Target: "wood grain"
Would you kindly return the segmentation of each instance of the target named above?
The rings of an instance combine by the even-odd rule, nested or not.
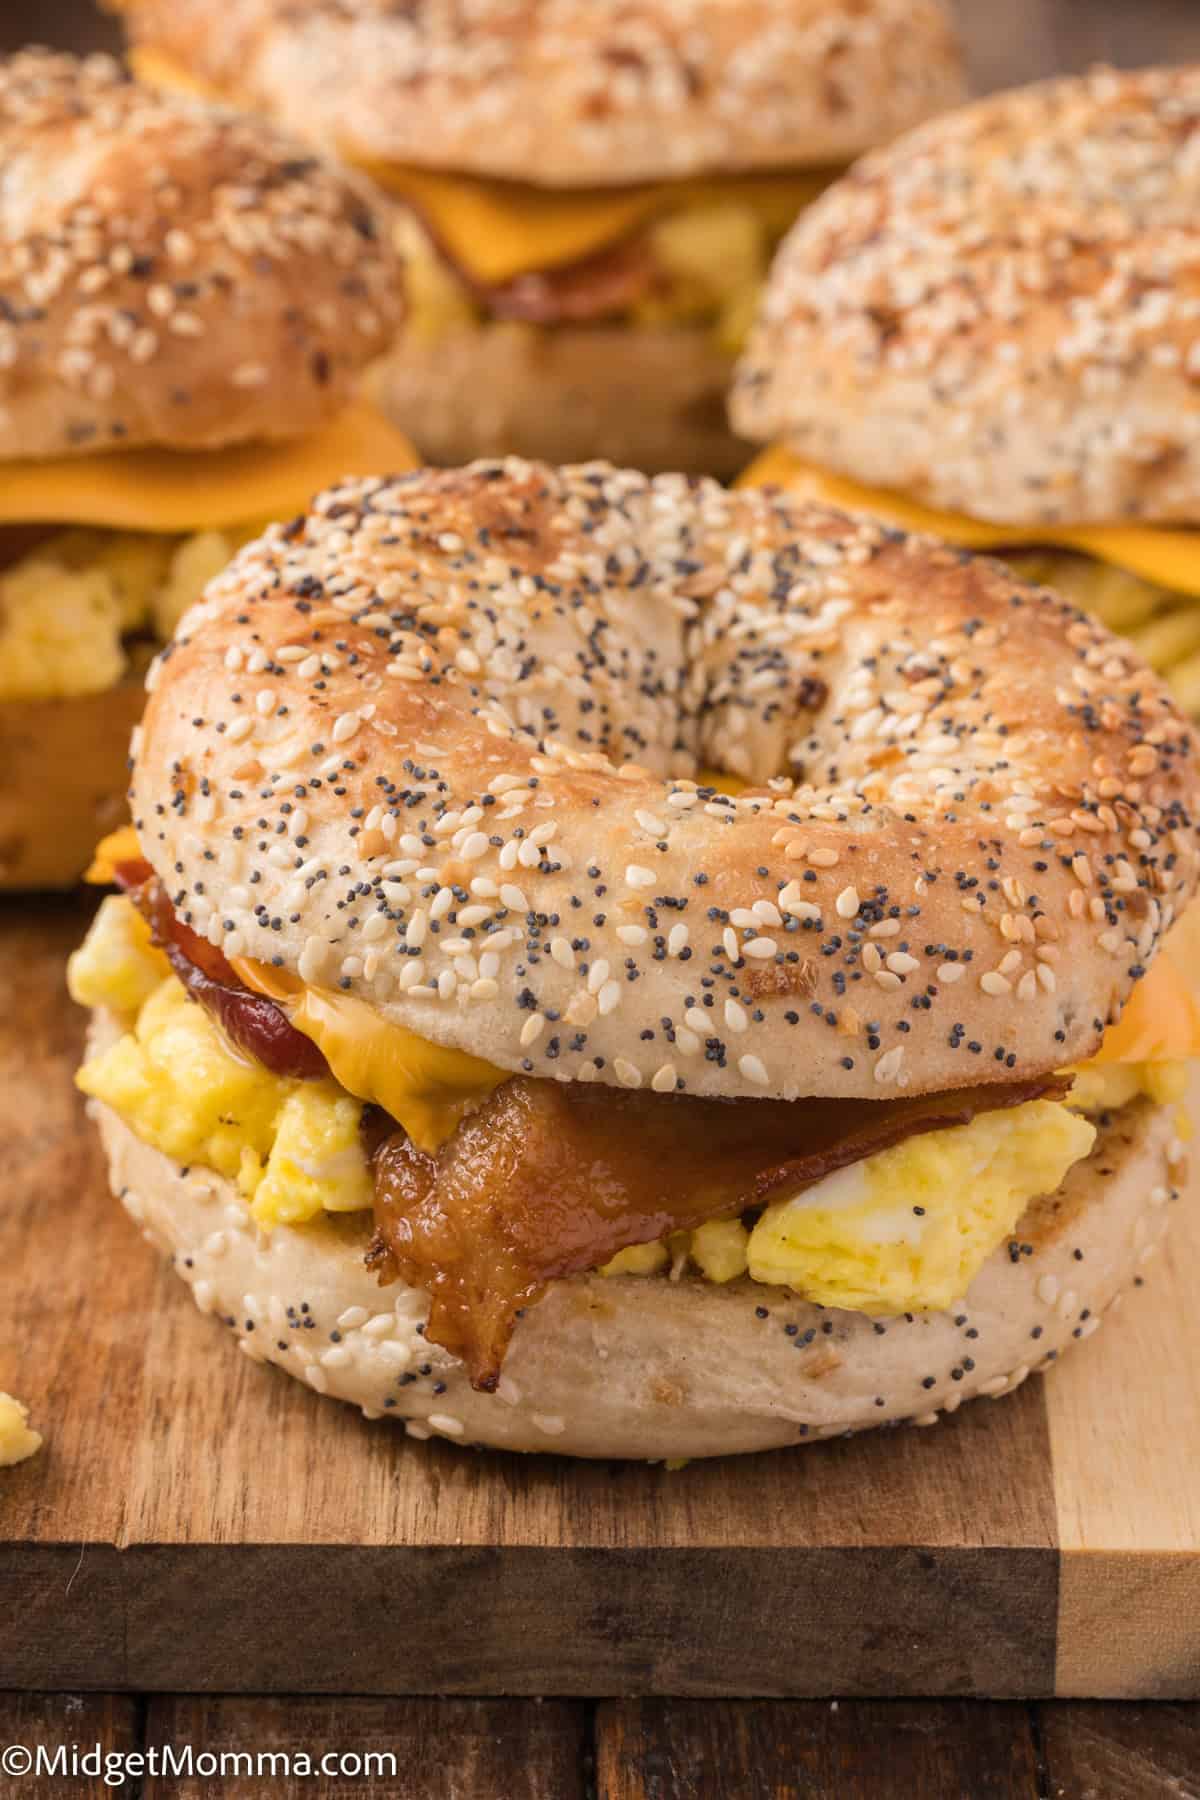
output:
[[[886,1794],[931,1800],[1200,1800],[1200,1706],[1052,1702],[1031,1707],[951,1701],[734,1702],[642,1701],[603,1703],[594,1711],[568,1702],[165,1696],[0,1693],[0,1743],[139,1751],[305,1753],[316,1762],[329,1752],[395,1757],[395,1775],[387,1764],[289,1781],[268,1769],[249,1777],[228,1764],[218,1791],[234,1800],[268,1793],[283,1800],[340,1800],[386,1794],[398,1800],[697,1800],[720,1794],[748,1800],[875,1800]],[[70,1782],[0,1777],[0,1800],[40,1800],[69,1792],[83,1800],[116,1792],[97,1778]],[[182,1780],[148,1774],[127,1788],[149,1800],[204,1800],[218,1789],[214,1778]]]
[[[601,1705],[596,1718],[596,1800],[708,1800],[717,1793],[752,1800],[880,1800],[881,1796],[953,1797],[957,1800],[1035,1800],[1039,1792],[1037,1761],[1028,1710],[1018,1705],[907,1702],[699,1703],[632,1701]]]
[[[1094,1703],[1061,1703],[1036,1709],[1049,1796],[1064,1800],[1200,1800],[1200,1707],[1167,1705],[1109,1705]]]
[[[1142,1287],[1128,1294],[1116,1318],[1089,1343],[1087,1357],[1068,1358],[1044,1383],[1060,1544],[1062,1549],[1056,1689],[1060,1694],[1171,1698],[1200,1693],[1200,1310],[1195,1303],[1196,1270],[1200,1265],[1200,1209],[1194,1188],[1176,1205],[1164,1250],[1145,1266]],[[1192,1114],[1200,1117],[1200,1096],[1192,1095]]]
[[[136,1750],[140,1743],[141,1706],[133,1696],[108,1694],[29,1694],[0,1692],[0,1749],[22,1745],[35,1754],[39,1745],[52,1754],[60,1745],[67,1754],[76,1745],[81,1755],[99,1745],[102,1771],[104,1756]],[[114,1789],[105,1784],[101,1773],[71,1779],[45,1775],[0,1773],[0,1800],[59,1800],[68,1792],[74,1800],[111,1800]]]
[[[167,1696],[150,1700],[146,1726],[146,1747],[191,1745],[211,1753],[306,1752],[317,1765],[328,1752],[395,1758],[315,1778],[241,1775],[232,1764],[218,1789],[224,1800],[320,1800],[489,1800],[584,1800],[585,1709],[558,1702],[419,1700],[396,1702],[358,1699],[294,1700]],[[148,1778],[142,1791],[145,1800],[213,1800],[213,1780]]]

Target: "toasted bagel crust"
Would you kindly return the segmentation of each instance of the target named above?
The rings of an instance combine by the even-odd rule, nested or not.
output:
[[[1138,1101],[1103,1126],[1091,1156],[1073,1167],[1059,1191],[1030,1205],[1016,1232],[1025,1252],[1001,1246],[985,1264],[957,1311],[884,1321],[803,1302],[788,1291],[742,1279],[721,1287],[699,1278],[580,1277],[560,1282],[520,1320],[496,1396],[473,1391],[460,1363],[419,1334],[429,1303],[417,1289],[377,1285],[362,1261],[369,1228],[362,1215],[328,1215],[308,1226],[258,1233],[232,1183],[198,1167],[185,1172],[145,1144],[107,1107],[91,1104],[107,1153],[113,1189],[149,1239],[169,1254],[202,1310],[226,1318],[246,1355],[275,1363],[322,1393],[406,1422],[410,1433],[502,1448],[601,1457],[700,1457],[780,1447],[900,1421],[928,1425],[969,1398],[1007,1393],[1094,1330],[1163,1234],[1176,1190],[1166,1153],[1178,1154],[1169,1112]],[[92,1043],[110,1041],[115,1025],[101,1018]]]
[[[0,155],[6,175],[0,194],[0,458],[54,457],[149,445],[200,450],[255,439],[285,438],[313,430],[343,408],[360,369],[386,346],[399,313],[400,267],[360,179],[324,164],[265,124],[135,86],[112,60],[27,51],[0,64]]]
[[[468,9],[451,0],[384,7],[371,0],[232,0],[217,9],[207,0],[112,0],[136,44],[155,47],[228,94],[357,159],[388,159],[551,185],[601,184],[845,159],[963,97],[961,49],[942,0],[648,0],[599,10],[593,0],[476,0]]]
[[[755,440],[779,439],[829,469],[1000,524],[1200,520],[1200,65],[1057,80],[980,101],[919,129],[863,161],[801,216],[780,251],[731,398],[734,429]]]
[[[343,988],[424,1037],[539,1076],[727,1096],[884,1096],[897,1086],[934,1089],[1041,1072],[1090,1054],[1196,883],[1196,734],[1126,643],[999,565],[769,492],[585,466],[558,470],[512,461],[348,484],[319,498],[312,513],[246,547],[187,616],[154,670],[131,781],[134,823],[181,917],[231,954],[284,966],[312,985]],[[715,765],[757,784],[734,800],[696,785],[698,771]]]
[[[733,364],[704,326],[674,328],[634,324],[540,327],[494,321],[451,333],[425,345],[404,334],[378,369],[375,391],[382,406],[412,437],[427,461],[455,465],[477,457],[510,454],[553,462],[598,458],[653,473],[673,470],[731,478],[747,461],[748,447],[727,427],[724,402]]]

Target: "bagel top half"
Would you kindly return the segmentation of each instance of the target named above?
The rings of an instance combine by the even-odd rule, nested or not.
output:
[[[753,441],[774,440],[829,472],[951,512],[1006,526],[1200,522],[1200,65],[1060,79],[976,102],[923,126],[865,159],[801,216],[779,252],[731,397],[733,427]]]
[[[317,158],[266,124],[138,86],[106,57],[77,58],[31,49],[0,64],[0,459],[48,459],[136,449],[200,450],[312,434],[344,410],[360,370],[387,346],[400,312],[399,262],[358,179]]]
[[[346,484],[239,553],[158,660],[135,750],[131,803],[141,845],[182,921],[208,937],[263,992],[284,978],[358,997],[386,1020],[512,1072],[704,1095],[885,1097],[1046,1072],[1089,1056],[1196,886],[1196,734],[1131,650],[1081,613],[993,562],[764,491],[587,466],[559,469],[511,461]],[[713,768],[737,779],[724,794],[706,776]]]
[[[842,161],[962,97],[961,50],[943,0],[652,0],[599,9],[593,0],[477,0],[468,8],[443,0],[384,7],[371,0],[230,0],[218,9],[207,0],[108,0],[123,17],[133,43],[354,160],[392,160],[552,186],[606,185],[707,173]]]

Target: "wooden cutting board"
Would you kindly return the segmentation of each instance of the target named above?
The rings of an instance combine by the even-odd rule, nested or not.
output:
[[[1112,1322],[1050,1375],[1000,1402],[980,1400],[930,1431],[908,1428],[811,1448],[669,1470],[481,1454],[406,1439],[237,1354],[218,1321],[202,1315],[108,1195],[96,1145],[71,1085],[81,1028],[63,988],[63,958],[84,931],[86,907],[67,901],[0,911],[0,1381],[30,1404],[47,1446],[28,1464],[0,1472],[0,1687],[342,1693],[1200,1695],[1200,1204],[1181,1202],[1165,1249]]]

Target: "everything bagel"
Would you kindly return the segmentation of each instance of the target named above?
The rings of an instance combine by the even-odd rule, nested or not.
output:
[[[778,496],[592,467],[561,471],[499,463],[358,484],[323,495],[307,519],[246,549],[188,617],[156,674],[131,789],[141,842],[187,923],[231,956],[284,961],[307,982],[341,985],[421,1036],[528,1074],[735,1096],[819,1094],[873,1098],[891,1084],[931,1087],[1039,1071],[1089,1054],[1196,882],[1194,733],[1122,643],[997,565]],[[715,766],[751,785],[738,797],[706,789],[699,773]],[[968,1010],[981,1035],[951,1042]]]
[[[133,765],[136,856],[116,871],[135,902],[112,900],[72,969],[73,990],[103,1021],[80,1083],[100,1104],[116,1182],[210,1294],[228,1284],[208,1267],[182,1166],[210,1170],[249,1293],[308,1315],[341,1369],[341,1314],[357,1319],[367,1261],[408,1337],[439,1347],[392,1398],[399,1416],[472,1440],[538,1447],[538,1430],[513,1421],[510,1369],[525,1369],[522,1406],[565,1420],[551,1447],[604,1455],[713,1454],[930,1412],[975,1391],[999,1392],[1034,1361],[1024,1344],[1069,1247],[1097,1249],[1067,1308],[1107,1306],[1145,1245],[1136,1170],[1178,1168],[1171,1065],[1189,1050],[1196,1019],[1164,975],[1148,1009],[1135,991],[1196,885],[1196,738],[1159,683],[1104,628],[995,563],[774,493],[591,466],[556,469],[511,460],[344,485],[245,549],[208,589],[157,663]],[[800,1359],[755,1358],[756,1324],[800,1295],[838,1338],[839,1398],[803,1385]],[[884,1355],[868,1321],[895,1314],[937,1321],[946,1354],[980,1280],[988,1353],[920,1376],[898,1333]],[[713,1413],[690,1357],[686,1320],[730,1345],[729,1391]],[[587,1295],[569,1355],[578,1415],[564,1415],[554,1352],[572,1293]],[[634,1346],[672,1405],[639,1412],[638,1386],[611,1365]],[[1110,1193],[1092,1117],[1115,1117],[1129,1151]],[[346,1383],[319,1364],[310,1384],[384,1411],[376,1375]],[[306,1290],[339,1210],[336,1250],[318,1300]],[[728,1429],[732,1390],[753,1401],[753,1427]],[[193,1093],[158,1102],[184,1064]],[[238,1093],[210,1119],[196,1093]]]

